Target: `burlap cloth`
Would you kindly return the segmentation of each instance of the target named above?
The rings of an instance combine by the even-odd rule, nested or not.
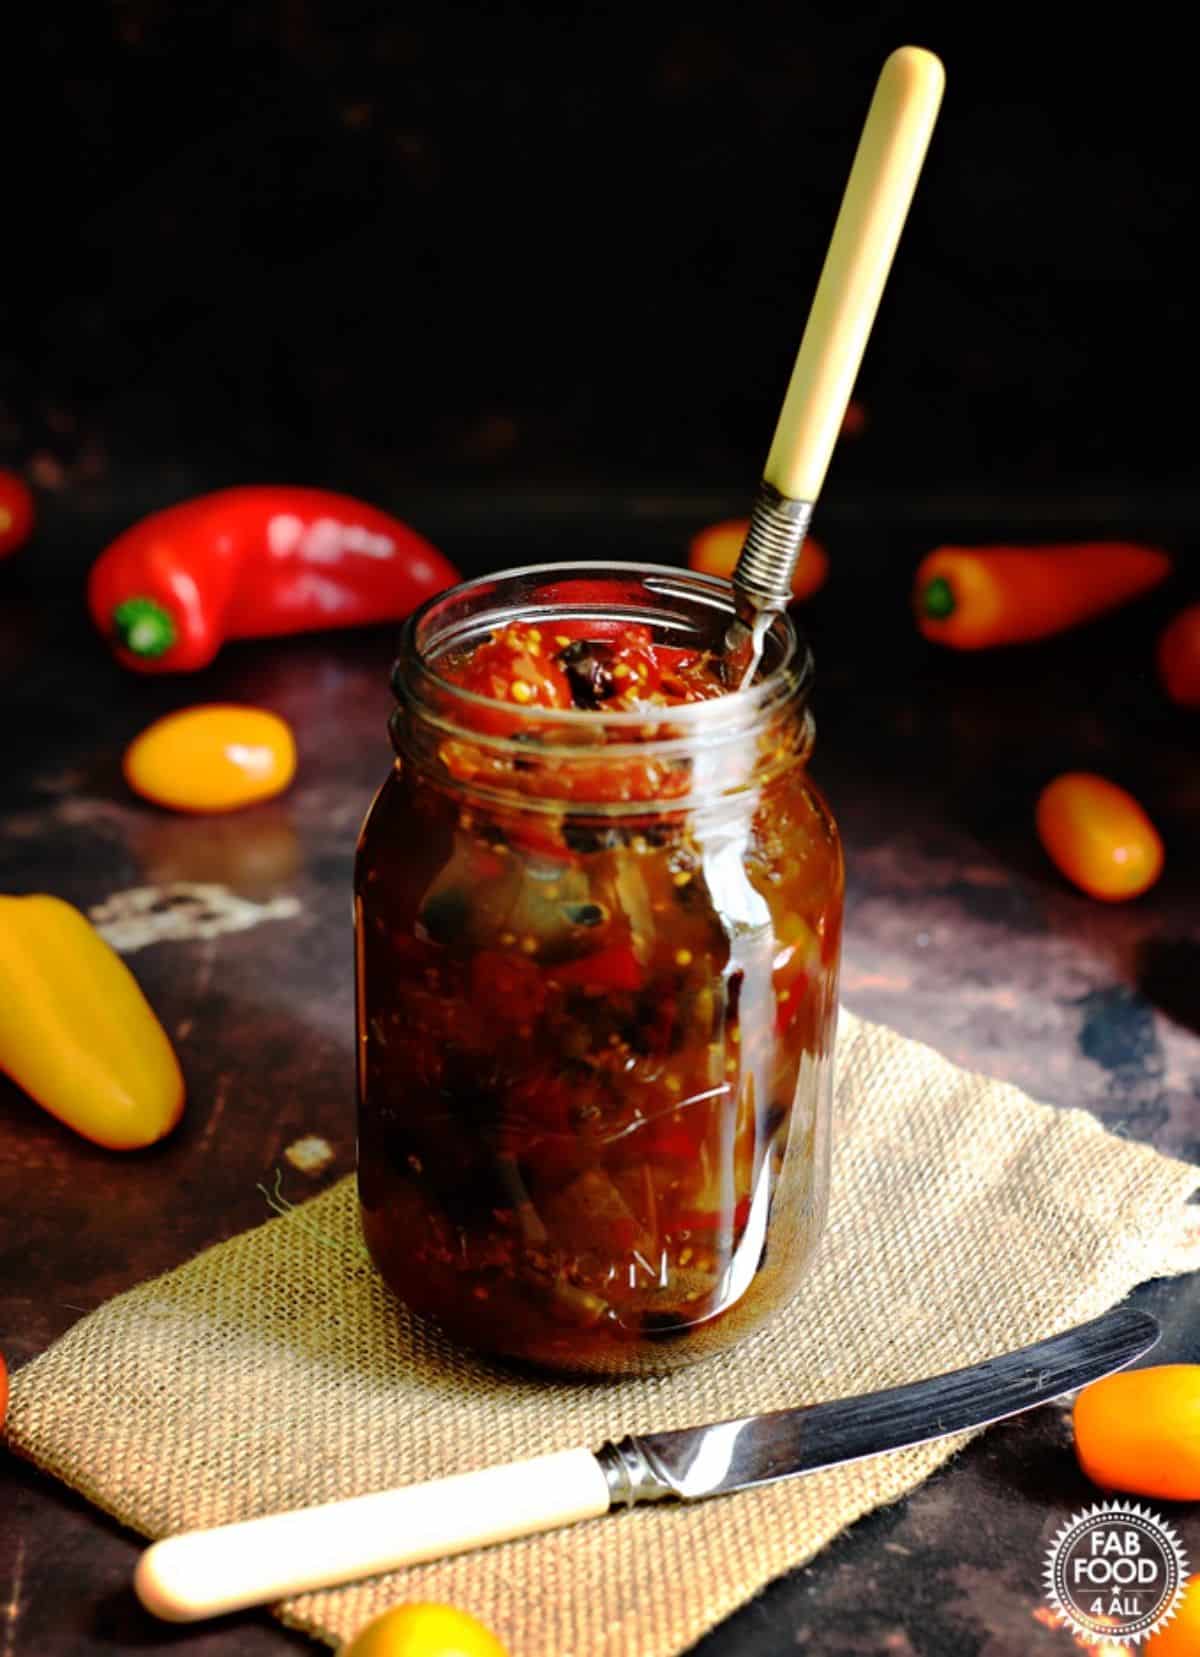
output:
[[[1182,1206],[1200,1182],[1200,1171],[1108,1134],[1087,1114],[1039,1106],[1014,1088],[961,1070],[925,1047],[843,1013],[839,1044],[834,1197],[827,1239],[798,1297],[770,1328],[734,1352],[668,1378],[566,1385],[517,1376],[465,1357],[396,1307],[362,1252],[351,1180],[103,1306],[16,1375],[8,1423],[11,1444],[137,1531],[153,1537],[582,1444],[594,1446],[625,1431],[689,1424],[894,1385],[1020,1346],[1102,1312],[1141,1280],[1177,1266]],[[287,1602],[276,1609],[285,1622],[336,1645],[389,1605],[405,1598],[449,1601],[481,1617],[519,1657],[654,1657],[680,1651],[779,1573],[806,1560],[858,1516],[907,1492],[961,1446],[961,1437],[701,1505],[648,1508]]]

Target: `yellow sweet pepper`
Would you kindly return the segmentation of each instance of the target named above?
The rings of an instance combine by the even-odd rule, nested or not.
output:
[[[129,969],[79,911],[55,896],[0,897],[0,1068],[53,1115],[93,1142],[115,1150],[142,1148],[164,1137],[178,1121],[184,1104],[184,1082],[172,1045]]]

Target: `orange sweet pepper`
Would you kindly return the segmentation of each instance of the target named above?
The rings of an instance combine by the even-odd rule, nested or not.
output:
[[[1101,542],[1024,547],[942,547],[928,554],[918,565],[912,599],[919,629],[927,639],[962,651],[1043,639],[1060,633],[1128,602],[1155,587],[1169,575],[1172,563],[1164,551],[1135,543]]]
[[[716,523],[700,531],[690,542],[688,560],[690,568],[702,573],[731,578],[749,528],[749,519],[733,519]],[[828,575],[828,556],[823,546],[810,536],[803,543],[792,582],[792,596],[796,601],[809,597],[822,587]]]
[[[1173,1617],[1148,1640],[1144,1648],[1144,1657],[1195,1657],[1200,1651],[1200,1576],[1191,1576]]]
[[[1124,1371],[1109,1376],[1083,1389],[1075,1402],[1073,1416],[1076,1452],[1082,1471],[1097,1485],[1125,1493],[1176,1501],[1200,1500],[1200,1364],[1174,1364]]]
[[[171,1043],[129,969],[79,911],[54,896],[36,895],[24,897],[0,896],[0,1068],[47,1110],[83,1136],[106,1148],[121,1150],[143,1148],[166,1135],[181,1117],[185,1085]]]

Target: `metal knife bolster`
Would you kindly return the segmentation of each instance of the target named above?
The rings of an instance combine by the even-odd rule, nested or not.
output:
[[[733,577],[733,584],[739,596],[744,595],[755,609],[777,611],[786,608],[791,598],[792,581],[798,558],[812,518],[814,502],[786,497],[771,484],[762,480],[754,504],[747,534]]]
[[[608,1441],[594,1454],[603,1471],[610,1491],[610,1508],[631,1507],[640,1503],[674,1498],[680,1494],[671,1482],[664,1469],[636,1436],[629,1435],[616,1442]]]
[[[1050,1339],[973,1366],[889,1390],[695,1428],[633,1435],[606,1444],[595,1454],[608,1482],[611,1508],[671,1498],[696,1500],[899,1449],[983,1426],[1060,1397],[1125,1366],[1154,1346],[1160,1332],[1154,1318],[1129,1308],[1119,1308],[1098,1319]]]

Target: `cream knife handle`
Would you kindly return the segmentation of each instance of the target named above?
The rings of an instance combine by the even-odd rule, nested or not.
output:
[[[813,502],[820,492],[935,123],[945,81],[943,66],[935,55],[917,47],[901,47],[886,59],[871,103],[766,464],[763,480],[789,499]]]
[[[133,1582],[142,1604],[152,1613],[169,1621],[192,1621],[605,1514],[610,1504],[609,1485],[600,1464],[590,1450],[578,1449],[310,1508],[179,1535],[153,1544],[141,1555]]]

